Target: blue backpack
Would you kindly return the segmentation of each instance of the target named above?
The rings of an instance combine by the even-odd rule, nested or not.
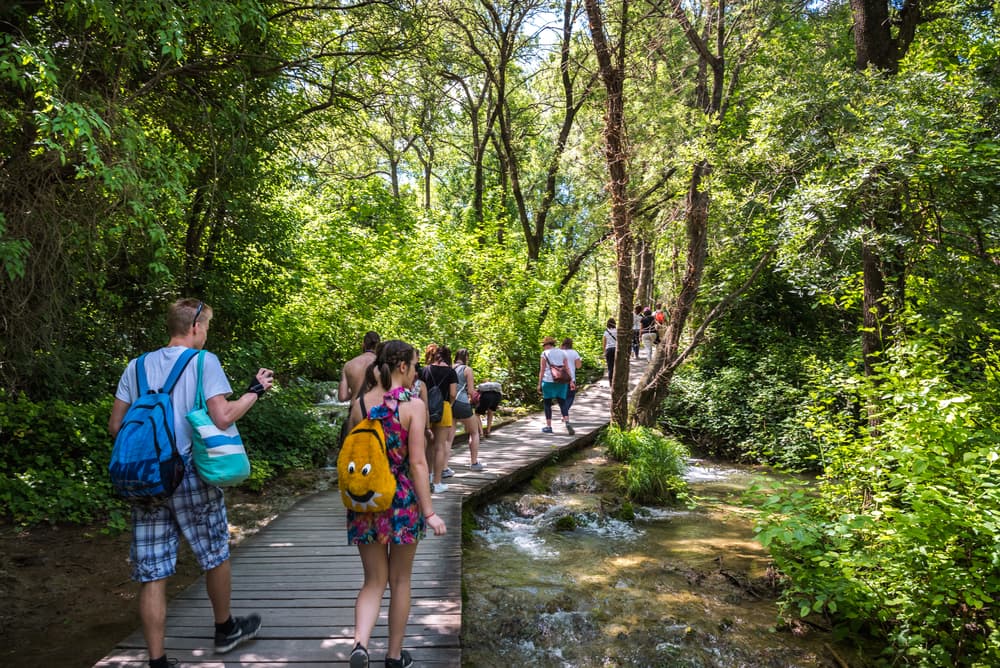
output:
[[[114,492],[118,497],[131,501],[159,501],[170,497],[184,478],[185,462],[177,450],[171,392],[188,364],[197,354],[197,350],[186,349],[175,364],[161,389],[150,390],[144,367],[145,353],[138,358],[135,365],[139,396],[130,406],[124,417],[122,425],[116,437],[109,466],[109,473]]]

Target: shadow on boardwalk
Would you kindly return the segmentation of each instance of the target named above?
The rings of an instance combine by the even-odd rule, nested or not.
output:
[[[364,577],[356,548],[347,544],[344,510],[337,489],[309,496],[234,549],[232,557],[233,582],[232,608],[235,615],[255,611],[264,617],[260,637],[226,655],[214,656],[212,614],[203,577],[169,603],[167,625],[166,653],[183,665],[212,666],[290,666],[301,668],[346,664],[352,646],[354,601]],[[608,421],[610,391],[606,379],[579,391],[571,413],[575,436],[563,432],[557,416],[553,422],[556,434],[543,434],[544,419],[540,411],[496,430],[480,445],[480,456],[488,469],[478,473],[470,471],[467,447],[456,448],[450,461],[457,475],[449,480],[449,491],[434,496],[435,511],[444,518],[450,530],[444,538],[429,536],[420,544],[414,565],[411,614],[405,644],[419,666],[461,666],[462,609],[461,516],[462,503],[493,496],[526,479],[551,460],[591,444]],[[141,630],[136,630],[96,665],[102,668],[147,666],[147,656]],[[380,664],[387,645],[387,595],[369,646],[374,666]],[[644,363],[632,363],[632,382],[641,374]]]

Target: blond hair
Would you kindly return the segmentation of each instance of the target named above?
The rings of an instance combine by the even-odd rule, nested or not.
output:
[[[183,298],[174,302],[169,308],[167,318],[167,329],[170,337],[186,335],[196,321],[205,322],[211,319],[213,312],[212,308],[206,303],[194,298]]]

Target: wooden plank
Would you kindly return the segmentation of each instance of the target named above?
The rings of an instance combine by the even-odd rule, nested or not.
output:
[[[332,665],[346,665],[352,647],[344,645],[329,647],[311,648],[301,651],[289,651],[282,654],[280,649],[253,653],[246,652],[237,656],[233,653],[219,657],[209,652],[185,650],[171,651],[170,656],[179,660],[183,666],[193,665],[202,668],[220,668],[237,665],[247,668],[274,668],[286,666],[297,668],[327,668]],[[461,665],[461,649],[457,647],[415,647],[409,650],[413,656],[416,664],[422,667],[452,667]],[[106,657],[96,664],[96,668],[148,668],[145,649],[126,648],[117,653]],[[371,652],[373,665],[377,665],[384,653],[384,646],[377,649],[373,646]]]
[[[213,655],[212,613],[203,577],[171,600],[168,610],[166,647],[168,655],[186,665],[210,668],[238,665],[253,668],[284,666],[303,668],[346,664],[353,645],[354,603],[364,575],[356,547],[346,544],[346,514],[335,488],[303,499],[232,550],[232,608],[237,615],[255,611],[264,618],[260,637],[222,657]],[[452,453],[456,477],[448,479],[449,491],[434,495],[435,510],[450,528],[446,537],[429,536],[418,546],[412,580],[411,613],[404,644],[419,666],[457,667],[462,665],[461,642],[461,515],[463,503],[474,504],[524,480],[549,463],[591,443],[607,422],[609,389],[602,383],[579,392],[573,408],[574,437],[557,428],[555,434],[542,434],[543,419],[539,413],[505,426],[480,443],[480,456],[488,468],[480,473],[470,472],[464,446]],[[146,668],[147,656],[141,630],[135,630],[97,664],[97,668]],[[380,664],[386,650],[388,591],[369,647],[373,665]],[[639,366],[633,372],[633,380],[638,378]]]

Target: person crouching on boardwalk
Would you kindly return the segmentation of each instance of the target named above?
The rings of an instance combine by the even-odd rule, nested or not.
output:
[[[410,653],[402,648],[410,610],[412,569],[418,541],[424,538],[427,526],[438,536],[446,534],[446,523],[434,513],[425,450],[426,409],[422,400],[410,392],[417,375],[418,353],[412,346],[396,339],[379,344],[376,350],[376,359],[366,372],[366,380],[361,396],[352,403],[350,418],[352,428],[365,416],[380,419],[385,433],[387,453],[397,485],[391,508],[375,513],[347,511],[348,543],[358,546],[364,572],[364,582],[356,598],[354,644],[350,659],[350,668],[367,668],[369,661],[367,646],[381,610],[381,600],[388,585],[390,589],[388,625],[389,639],[385,663],[386,668],[405,668],[414,664]]]

